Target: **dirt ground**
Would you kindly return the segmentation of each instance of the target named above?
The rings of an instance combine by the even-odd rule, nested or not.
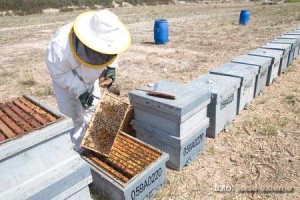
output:
[[[271,40],[283,33],[300,26],[300,4],[283,4],[268,6],[264,6],[257,4],[244,4],[229,3],[225,4],[194,4],[147,7],[118,8],[112,9],[127,25],[132,35],[132,46],[128,51],[120,56],[120,66],[117,72],[117,80],[122,88],[122,99],[127,100],[128,92],[138,87],[164,79],[185,83],[232,59],[237,56],[245,54]],[[241,113],[232,124],[231,128],[226,132],[222,132],[217,139],[207,139],[204,153],[195,161],[180,172],[171,170],[167,171],[166,183],[155,199],[300,199],[300,75],[300,62],[298,58],[285,74],[276,79],[275,83],[265,89],[263,96],[259,96],[254,100],[249,109]],[[56,105],[52,90],[51,79],[47,71],[44,61],[44,55],[47,44],[52,35],[58,27],[69,22],[81,12],[75,11],[66,13],[35,15],[17,17],[0,17],[0,96],[1,102],[24,94],[31,94],[37,96],[56,108]],[[169,37],[170,41],[167,45],[159,46],[153,44],[153,26],[155,18],[168,18],[170,32]],[[267,187],[271,188],[282,187],[286,189],[286,193],[240,192],[241,188],[251,186],[262,188]],[[244,27],[237,24],[240,10],[245,8],[250,9],[252,18],[249,26]],[[234,188],[236,192],[217,192],[225,186]]]

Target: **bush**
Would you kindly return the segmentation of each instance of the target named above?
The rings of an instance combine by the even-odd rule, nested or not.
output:
[[[113,0],[0,0],[0,11],[5,11],[12,10],[16,14],[22,15],[26,14],[41,13],[43,9],[50,8],[57,8],[61,10],[62,11],[70,11],[72,10],[66,7],[71,6],[87,6],[93,9],[94,5],[101,5],[105,7],[111,7],[112,5]],[[172,2],[172,0],[117,0],[115,1],[119,3],[123,2],[127,2],[131,4],[136,5],[144,3],[148,5],[165,4]]]
[[[26,12],[26,14],[39,13],[44,9],[49,8],[55,8],[62,9],[66,12],[68,10],[63,7],[72,6],[93,6],[96,4],[106,6],[111,6],[112,2],[112,0],[0,0],[0,11],[5,11],[9,10]]]

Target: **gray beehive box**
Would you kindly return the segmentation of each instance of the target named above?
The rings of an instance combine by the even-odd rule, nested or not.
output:
[[[274,50],[259,48],[258,48],[253,51],[249,53],[249,55],[260,56],[270,58],[272,58],[272,62],[269,68],[268,73],[266,85],[268,85],[269,86],[278,75],[281,59],[283,55],[283,52],[279,50]]]
[[[244,55],[240,56],[231,60],[231,62],[238,63],[253,65],[253,66],[257,66],[259,75],[258,78],[256,85],[255,92],[255,97],[263,91],[266,85],[268,71],[270,64],[271,66],[272,59],[270,58],[262,57],[247,55]]]
[[[230,122],[234,120],[237,114],[238,104],[238,90],[240,89],[240,85],[241,79],[233,77],[221,76],[212,74],[208,74],[204,76],[201,76],[187,84],[189,88],[196,88],[200,90],[204,88],[209,89],[212,94],[212,98],[211,102],[208,106],[208,116],[210,119],[209,127],[207,130],[207,136],[214,138],[225,128],[229,126]]]
[[[294,35],[284,34],[279,37],[277,38],[280,39],[296,39],[297,41],[296,45],[295,50],[294,58],[297,58],[299,53],[299,51],[300,39],[298,35]]]
[[[287,35],[296,36],[298,39],[299,44],[300,42],[300,31],[292,31],[287,33],[283,34],[285,35]],[[298,48],[298,56],[300,53],[300,48]]]
[[[131,137],[129,136],[133,142],[136,141],[143,146],[142,148],[149,148],[160,154],[158,158],[149,165],[144,167],[143,171],[137,174],[128,181],[127,182],[123,182],[111,173],[104,168],[100,166],[95,162],[87,156],[82,157],[90,164],[92,172],[93,181],[92,186],[99,192],[104,193],[108,195],[107,199],[120,200],[130,200],[134,199],[138,200],[145,199],[151,199],[161,188],[164,183],[166,175],[166,163],[169,159],[169,155],[141,141]],[[121,163],[127,162],[121,159],[119,159]],[[120,168],[117,173],[121,173],[122,169]],[[144,161],[148,159],[143,157]],[[138,162],[136,159],[136,165]]]
[[[236,63],[227,63],[211,71],[210,73],[213,74],[228,76],[240,78],[241,82],[241,89],[239,90],[238,97],[238,114],[247,106],[250,104],[254,97],[255,88],[256,84],[256,80],[258,79],[258,68],[254,66],[244,64]]]
[[[297,45],[297,39],[276,39],[272,41],[271,42],[271,43],[286,44],[290,44],[292,45],[291,48],[289,56],[288,66],[291,65],[295,57],[295,52]]]
[[[167,166],[173,169],[178,170],[182,170],[184,166],[185,166],[192,162],[199,154],[203,152],[205,144],[206,130],[209,125],[209,119],[207,118],[195,126],[185,137],[179,138],[173,136],[169,136],[169,135],[160,130],[147,125],[137,120],[132,121],[133,128],[136,130],[136,134],[137,138],[169,154],[170,158],[168,162],[167,161]]]
[[[89,166],[80,157],[73,149],[73,145],[71,141],[70,134],[73,128],[73,124],[72,120],[35,99],[35,98],[26,96],[26,99],[38,106],[38,109],[47,111],[52,114],[59,117],[59,120],[51,124],[39,128],[25,134],[20,137],[9,139],[0,144],[0,199],[54,199],[81,199],[78,197],[83,196],[87,199],[90,199],[88,184],[92,182]]]
[[[266,43],[266,44],[260,47],[260,48],[267,49],[279,50],[283,52],[283,54],[279,68],[278,75],[280,75],[284,72],[285,72],[288,66],[289,56],[292,44],[286,44],[270,43]]]
[[[184,85],[166,81],[162,81],[147,89],[170,93],[176,95],[176,100],[169,100],[167,99],[149,96],[146,92],[136,90],[129,92],[129,98],[134,110],[134,118],[139,121],[165,132],[169,135],[175,136],[180,138],[186,135],[196,125],[202,122],[207,116],[207,106],[210,101],[210,93],[206,88],[196,89],[187,87]]]

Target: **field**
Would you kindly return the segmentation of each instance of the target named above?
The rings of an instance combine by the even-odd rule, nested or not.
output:
[[[258,4],[245,4],[227,3],[225,4],[191,4],[147,7],[139,6],[128,8],[118,8],[112,9],[127,25],[132,35],[132,46],[128,51],[120,56],[120,66],[117,72],[117,82],[121,85],[122,91],[121,96],[123,100],[127,100],[128,92],[138,87],[164,79],[185,83],[232,59],[237,56],[245,54],[271,40],[283,33],[300,26],[300,4],[294,3],[265,6]],[[239,115],[228,130],[215,139],[207,139],[204,153],[195,161],[181,172],[168,170],[166,183],[155,199],[300,199],[300,64],[299,59],[294,61],[287,73],[276,79],[275,83],[265,89],[263,95],[256,98],[249,108]],[[44,62],[45,50],[48,42],[55,30],[62,25],[72,21],[81,11],[75,11],[56,14],[49,14],[7,17],[0,17],[0,96],[1,102],[24,94],[31,94],[39,97],[52,106],[56,107],[52,89],[52,83]],[[155,18],[168,18],[170,30],[170,42],[164,46],[153,45],[153,26]],[[246,187],[270,188],[283,187],[288,191],[282,193],[254,192],[238,192],[239,188]],[[243,27],[238,25],[238,19],[240,10],[245,8],[250,9],[252,18],[250,26]],[[224,186],[235,188],[235,192],[216,192]]]

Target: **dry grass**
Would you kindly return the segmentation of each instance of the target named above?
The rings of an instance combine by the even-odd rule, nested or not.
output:
[[[265,89],[263,96],[257,97],[248,110],[241,113],[232,124],[228,132],[222,132],[217,139],[207,139],[205,152],[195,161],[181,172],[168,170],[165,186],[156,198],[163,199],[300,199],[299,185],[300,181],[300,130],[300,63],[298,59],[288,71],[277,79],[275,83]],[[113,10],[126,22],[131,33],[133,43],[129,51],[121,55],[117,78],[123,89],[122,98],[126,100],[128,91],[140,86],[163,79],[167,79],[180,82],[186,82],[199,76],[239,55],[245,54],[285,32],[299,25],[299,14],[300,4],[281,4],[273,6],[263,6],[256,4],[240,4],[206,5],[192,5],[143,7],[126,8]],[[73,19],[79,12],[72,12],[53,15],[36,15],[32,16],[0,18],[0,40],[1,44],[0,57],[0,99],[5,100],[18,96],[23,93],[29,93],[36,94],[40,87],[50,88],[51,80],[44,63],[44,52],[48,41],[56,28]],[[240,186],[263,186],[280,185],[298,188],[292,193],[245,193],[237,192],[233,193],[215,192],[215,187],[221,184],[231,185],[236,188]],[[153,18],[168,18],[170,29],[170,42],[165,46],[159,46],[153,45]],[[247,27],[238,26],[239,11],[246,7],[250,9],[252,16],[252,23]],[[46,92],[37,93],[51,105],[55,105],[55,101],[51,90],[45,89]],[[28,86],[19,83],[27,76],[33,77],[36,83]]]

